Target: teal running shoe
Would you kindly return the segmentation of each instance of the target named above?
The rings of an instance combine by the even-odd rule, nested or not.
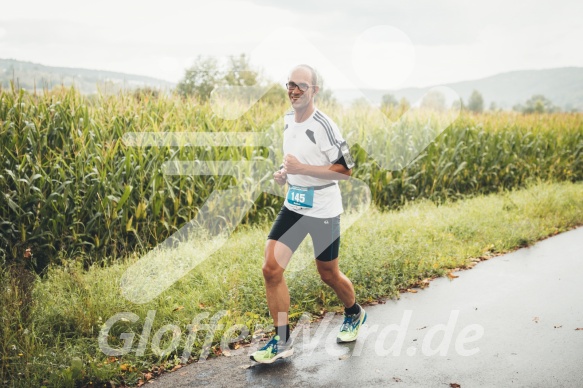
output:
[[[365,322],[367,317],[367,315],[365,311],[361,306],[361,312],[357,315],[344,315],[344,319],[343,323],[340,328],[340,331],[337,337],[337,343],[341,343],[352,342],[357,339],[358,333],[361,327]]]
[[[253,353],[250,357],[250,359],[259,363],[265,363],[267,364],[275,362],[277,359],[281,359],[289,357],[293,354],[293,347],[291,341],[284,343],[280,341],[280,337],[276,335],[263,347]]]

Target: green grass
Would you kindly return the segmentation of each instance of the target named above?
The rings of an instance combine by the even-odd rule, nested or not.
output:
[[[95,265],[85,271],[76,260],[69,260],[67,265],[50,267],[46,277],[28,280],[2,273],[1,307],[2,381],[15,386],[47,385],[56,386],[110,382],[134,384],[154,365],[162,365],[168,369],[179,363],[185,343],[187,327],[196,315],[207,311],[210,317],[224,309],[228,313],[219,321],[227,327],[241,323],[253,331],[259,326],[270,323],[264,293],[261,267],[264,243],[269,223],[241,227],[221,249],[150,303],[135,306],[120,295],[119,278],[137,256],[104,267]],[[540,183],[519,191],[505,192],[437,205],[426,199],[407,204],[399,211],[381,212],[373,207],[342,236],[340,267],[353,281],[359,301],[365,302],[384,297],[397,298],[400,291],[421,285],[425,279],[443,275],[453,269],[473,266],[476,258],[483,258],[509,251],[583,224],[583,183]],[[294,257],[286,274],[292,301],[292,321],[296,321],[303,312],[318,315],[325,311],[339,311],[341,306],[333,292],[319,280],[307,240]],[[114,346],[122,345],[121,333],[135,333],[133,348],[137,346],[148,310],[155,310],[156,314],[145,354],[139,357],[132,353],[110,360],[99,350],[97,338],[103,323],[117,312],[132,312],[140,318],[135,322],[119,322],[111,329],[109,342]],[[157,354],[150,346],[153,334],[167,323],[178,326],[182,333],[177,349],[167,354]],[[205,341],[202,335],[195,339],[192,353],[195,358],[199,355]],[[159,346],[164,349],[170,342],[171,335],[164,335]],[[223,333],[219,329],[213,339],[215,348]],[[25,295],[18,293],[30,287],[27,304]]]

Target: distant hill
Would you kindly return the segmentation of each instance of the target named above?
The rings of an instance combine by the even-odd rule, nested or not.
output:
[[[475,80],[439,85],[449,87],[456,91],[466,104],[473,90],[479,91],[483,97],[486,110],[493,101],[499,108],[510,109],[517,104],[522,104],[535,94],[541,94],[563,109],[583,111],[583,67],[568,67],[554,69],[513,71]],[[51,88],[62,84],[66,86],[75,85],[83,94],[93,94],[99,90],[113,92],[122,89],[133,89],[143,87],[150,87],[166,90],[173,89],[176,85],[170,82],[150,77],[105,71],[76,68],[54,67],[28,62],[0,58],[0,85],[4,88],[9,87],[10,81],[15,80],[21,88],[31,90],[36,86],[37,90],[46,87]],[[394,90],[365,89],[361,90],[369,100],[375,104],[380,104],[383,95],[389,93],[398,99],[405,98],[412,103],[420,99],[431,86],[423,88],[409,88]],[[361,94],[357,92],[345,90],[333,90],[334,96],[342,103],[349,103]]]
[[[172,89],[175,85],[170,82],[150,77],[105,71],[76,68],[55,67],[10,59],[0,59],[0,85],[4,88],[8,88],[13,79],[21,89],[31,90],[36,86],[37,90],[41,90],[46,87],[51,88],[61,85],[70,86],[75,85],[83,94],[92,94],[100,90],[110,92],[115,92],[121,89],[133,89],[145,87],[151,87],[164,90]]]
[[[516,104],[523,103],[535,94],[542,94],[556,105],[565,110],[576,109],[583,112],[583,68],[576,67],[550,69],[514,71],[496,75],[485,78],[442,85],[450,87],[458,93],[466,104],[473,90],[479,91],[484,99],[484,106],[487,109],[493,101],[499,108],[510,109]],[[392,94],[398,99],[403,97],[412,102],[418,100],[430,87],[424,88],[409,88],[397,90],[381,90],[367,89],[362,92],[373,102],[379,104],[384,94],[388,93]]]

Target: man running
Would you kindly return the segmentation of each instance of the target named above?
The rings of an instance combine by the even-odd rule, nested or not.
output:
[[[272,227],[266,244],[263,269],[268,306],[276,328],[276,335],[263,347],[252,354],[250,359],[262,363],[271,363],[278,359],[288,357],[293,354],[288,317],[290,302],[289,292],[283,274],[293,253],[308,234],[312,237],[317,268],[322,280],[333,289],[345,307],[344,320],[337,338],[338,343],[355,341],[361,326],[366,321],[366,312],[356,301],[353,284],[338,268],[338,256],[340,241],[340,215],[343,211],[341,195],[337,180],[349,179],[354,164],[350,156],[349,149],[334,122],[314,106],[314,98],[319,90],[317,74],[309,65],[299,65],[291,71],[287,84],[288,96],[294,110],[284,116],[284,162],[279,171],[274,173],[274,180],[281,185],[289,183],[285,202]]]

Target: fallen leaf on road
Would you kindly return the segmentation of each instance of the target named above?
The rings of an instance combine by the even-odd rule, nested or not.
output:
[[[345,360],[349,358],[350,358],[350,354],[344,354],[340,356],[339,359],[340,360]]]
[[[454,383],[450,383],[450,387],[453,388],[461,388],[460,384]]]
[[[574,330],[579,331],[583,331],[583,328],[577,328]]]
[[[264,329],[259,329],[255,331],[252,336],[254,338],[260,338],[264,337],[266,333],[262,330]]]
[[[414,289],[407,289],[407,291],[413,293],[417,293],[418,291]]]
[[[532,320],[536,323],[538,323],[540,319],[539,317],[534,317]]]
[[[459,277],[459,275],[455,275],[451,272],[449,272],[448,274],[447,272],[447,277],[450,279],[454,279]]]
[[[177,365],[173,367],[171,371],[173,372],[183,367],[181,366],[183,365]]]

